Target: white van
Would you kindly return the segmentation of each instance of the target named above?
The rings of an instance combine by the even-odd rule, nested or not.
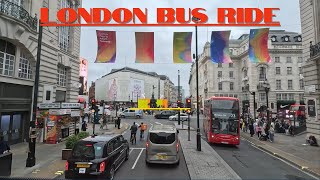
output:
[[[160,125],[156,124],[158,125],[154,125],[149,129],[148,136],[146,146],[146,163],[147,165],[151,163],[162,164],[174,164],[179,165],[180,159],[180,144],[178,136],[179,131],[176,129],[175,125],[164,125],[162,124]]]
[[[143,111],[141,110],[133,110],[127,109],[122,112],[120,112],[120,116],[123,118],[130,117],[142,118],[143,116]]]

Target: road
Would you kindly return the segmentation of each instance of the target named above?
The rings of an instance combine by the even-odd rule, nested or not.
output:
[[[145,140],[140,141],[138,137],[140,133],[138,131],[137,136],[137,145],[130,145],[130,153],[129,160],[123,163],[116,173],[115,176],[115,180],[126,179],[182,179],[186,180],[190,179],[189,174],[183,154],[184,153],[180,153],[180,162],[179,166],[171,165],[155,165],[147,166],[145,162]],[[131,125],[135,122],[139,124],[142,122],[147,124],[149,130],[152,124],[157,124],[161,123],[164,124],[168,124],[173,123],[166,120],[155,120],[153,116],[146,116],[142,119],[122,119],[122,121]],[[129,141],[130,139],[130,132],[128,131],[123,135]],[[64,179],[64,175],[57,178],[60,179]]]
[[[241,138],[240,145],[237,147],[225,145],[210,145],[229,165],[242,179],[283,179],[298,180],[315,179],[294,167],[262,151],[244,139]],[[197,126],[196,115],[191,117],[190,126],[196,130]],[[202,118],[200,115],[200,127],[201,133],[203,133]],[[201,137],[205,140],[207,139],[204,136]]]

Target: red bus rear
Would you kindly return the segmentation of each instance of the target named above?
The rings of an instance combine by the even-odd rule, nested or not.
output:
[[[230,97],[212,97],[205,101],[204,112],[205,118],[203,122],[203,127],[204,131],[209,143],[223,144],[240,145],[240,116],[239,99]]]

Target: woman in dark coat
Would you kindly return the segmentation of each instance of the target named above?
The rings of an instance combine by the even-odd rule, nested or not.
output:
[[[250,119],[249,128],[250,134],[252,138],[254,134],[254,128],[253,123],[254,123],[252,119]]]

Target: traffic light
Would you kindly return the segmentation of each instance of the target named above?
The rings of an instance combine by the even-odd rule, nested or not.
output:
[[[95,102],[96,103],[95,99],[91,99],[91,103],[92,107],[95,106]]]
[[[177,106],[180,107],[181,107],[181,101],[179,99],[177,102]]]
[[[186,100],[186,108],[191,108],[191,100],[192,99],[188,98]]]

